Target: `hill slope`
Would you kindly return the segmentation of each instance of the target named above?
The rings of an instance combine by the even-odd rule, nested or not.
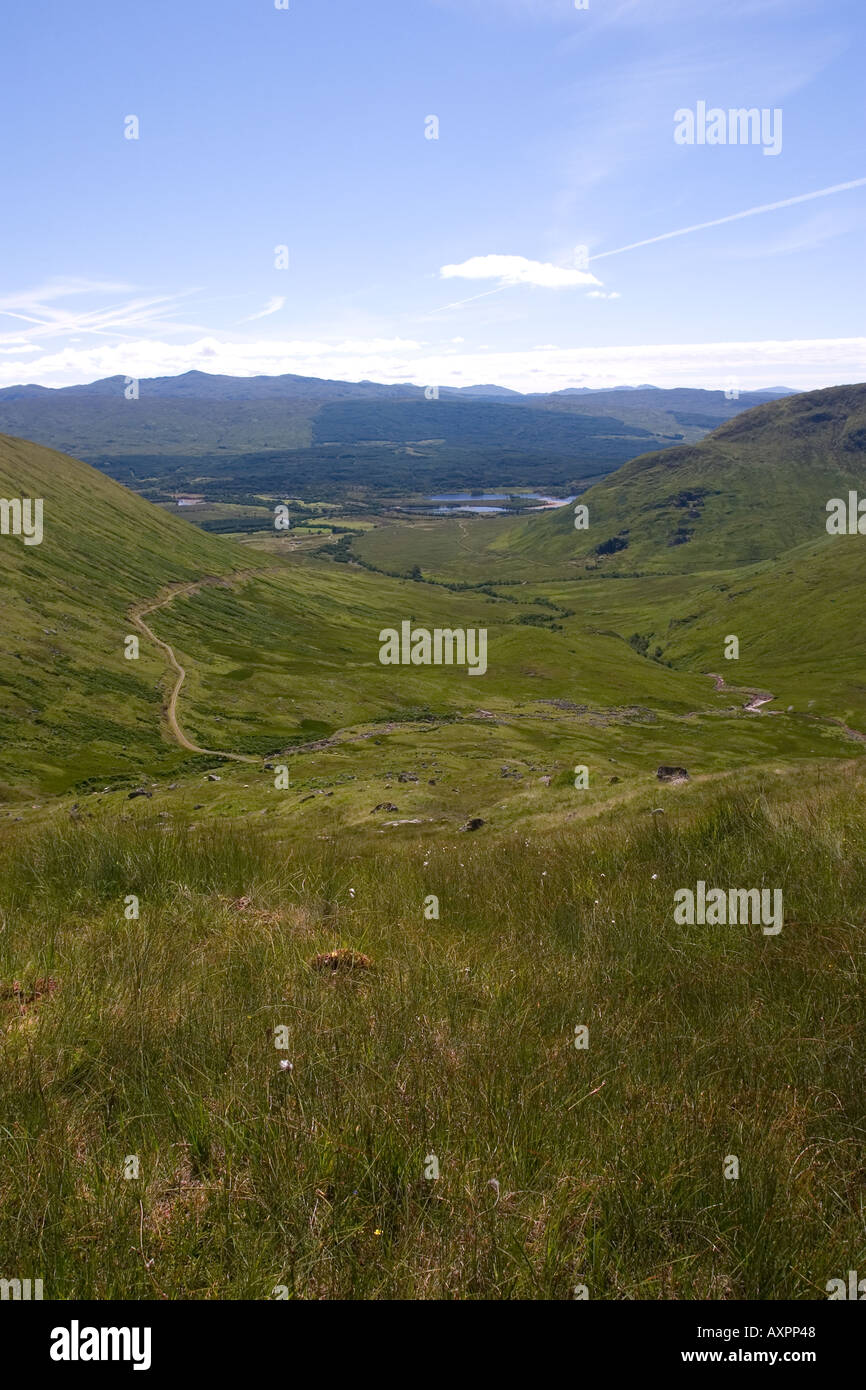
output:
[[[132,604],[153,596],[166,584],[226,573],[250,561],[250,555],[227,542],[219,542],[133,494],[84,463],[25,441],[0,435],[0,497],[43,499],[43,540],[28,546],[21,535],[0,535],[0,588],[3,598],[3,631],[0,649],[0,737],[4,750],[0,783],[26,776],[36,785],[60,788],[81,777],[93,762],[127,772],[144,758],[158,761],[168,750],[159,738],[160,683],[165,666],[143,641],[138,661],[124,658],[124,637],[134,630],[126,616]]]
[[[866,385],[851,385],[812,392],[766,403],[722,425],[699,444],[640,456],[586,492],[580,500],[589,507],[589,530],[576,531],[571,507],[515,524],[496,539],[496,551],[565,562],[580,559],[623,574],[647,570],[679,573],[741,565],[776,557],[792,546],[826,536],[826,503],[832,497],[845,497],[849,489],[866,490]]]

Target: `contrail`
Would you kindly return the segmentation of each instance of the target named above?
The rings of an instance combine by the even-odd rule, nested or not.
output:
[[[480,293],[459,301],[444,305],[430,311],[431,315],[437,313],[463,306],[481,298],[501,292],[506,289],[514,287],[511,282],[498,286],[492,290]]]
[[[738,220],[860,187],[866,185],[866,177],[854,180],[775,202],[754,207],[747,210],[702,223],[693,225],[633,243],[614,250],[599,253],[587,259],[593,261],[698,231],[715,227]]]
[[[594,261],[685,235],[820,198],[866,185],[866,176],[819,190],[751,208],[740,212],[645,239],[613,250],[601,252],[586,259]],[[513,283],[506,283],[493,289],[429,311],[433,314],[459,307],[479,299],[514,287]]]

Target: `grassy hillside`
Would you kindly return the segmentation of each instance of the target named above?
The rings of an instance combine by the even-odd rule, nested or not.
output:
[[[701,443],[640,457],[594,487],[580,499],[589,507],[589,530],[576,532],[568,510],[546,517],[540,526],[525,522],[496,543],[496,549],[570,563],[579,558],[622,573],[644,570],[682,572],[726,567],[776,557],[797,543],[825,537],[828,499],[847,495],[848,488],[866,488],[866,386],[854,385],[807,393],[762,405],[719,427]],[[598,547],[624,541],[624,548],[599,556]]]
[[[228,542],[221,543],[132,494],[83,463],[37,445],[3,436],[0,440],[0,496],[42,498],[44,509],[43,543],[27,547],[21,536],[0,536],[0,584],[3,606],[2,651],[0,655],[0,737],[4,746],[1,782],[8,794],[12,786],[55,791],[89,775],[128,774],[149,763],[159,765],[175,755],[159,734],[163,659],[143,641],[138,661],[124,658],[124,637],[133,630],[126,615],[133,604],[156,594],[164,585],[227,573],[251,558]]]
[[[607,574],[682,573],[723,569],[778,557],[793,546],[826,538],[827,501],[857,488],[866,493],[866,386],[855,385],[798,395],[761,405],[722,425],[698,445],[670,448],[634,459],[581,495],[579,501],[589,508],[589,529],[575,530],[572,506],[514,521],[507,518],[462,523],[460,532],[433,519],[420,523],[412,535],[400,526],[385,527],[367,535],[354,549],[360,557],[386,570],[400,569],[413,549],[422,571],[447,579],[576,577],[594,571]]]
[[[0,1268],[19,1268],[22,1249],[52,1298],[264,1298],[432,1298],[569,1299],[580,1283],[596,1298],[809,1299],[861,1259],[862,1013],[866,717],[861,541],[821,531],[777,556],[738,564],[739,529],[728,527],[720,567],[666,573],[656,549],[636,579],[583,555],[559,515],[384,526],[334,544],[291,536],[241,544],[201,532],[73,460],[19,440],[0,439],[0,493],[45,499],[43,545],[2,536],[4,812],[0,821],[0,1133],[13,1160],[0,1166]],[[759,445],[714,439],[715,485],[743,524],[747,469],[781,480],[787,456],[801,496],[784,501],[788,546],[812,514],[814,485],[859,467],[861,390],[827,408],[784,402],[786,428],[757,416]],[[379,631],[407,620],[414,626],[486,629],[488,671],[380,664]],[[680,926],[673,919],[674,893],[697,883],[783,891],[784,928]],[[187,673],[175,710],[182,732],[214,755],[183,752],[166,729],[167,649],[142,640],[139,662],[123,659],[130,615],[165,597],[146,622]],[[631,468],[619,495],[637,529],[696,451]],[[316,968],[330,951],[355,952],[354,969]],[[712,529],[675,550],[715,556]],[[660,763],[688,768],[687,782],[659,782]],[[743,708],[755,688],[777,698],[757,711]],[[722,657],[727,634],[740,636],[740,661]],[[741,1166],[736,1182],[722,1172],[732,1154]]]
[[[862,1265],[862,958],[866,890],[863,781],[841,773],[819,785],[806,776],[780,796],[755,785],[659,820],[644,814],[546,834],[387,843],[368,834],[276,835],[250,826],[168,827],[154,816],[24,833],[0,846],[0,1028],[3,1032],[0,1124],[7,1160],[0,1169],[0,1266],[45,1276],[45,1298],[271,1298],[282,1284],[293,1298],[570,1299],[580,1283],[594,1299],[824,1299],[827,1279]],[[776,937],[755,926],[681,927],[672,920],[673,893],[696,881],[781,887],[786,921]],[[310,968],[317,953],[359,952],[371,962],[344,974]],[[126,895],[139,896],[140,918],[124,919]],[[729,1155],[740,1160],[737,1181],[722,1176]],[[423,915],[429,894],[438,898],[439,918]],[[588,1048],[575,1048],[577,1026],[588,1027]]]

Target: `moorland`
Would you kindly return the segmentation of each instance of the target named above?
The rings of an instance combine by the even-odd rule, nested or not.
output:
[[[753,400],[700,423],[647,418],[645,401],[620,406],[617,454],[604,443],[610,401],[579,395],[592,409],[500,399],[348,396],[299,419],[296,446],[345,450],[350,488],[320,470],[298,488],[267,437],[225,458],[267,453],[273,474],[229,466],[232,502],[211,494],[213,439],[174,466],[135,472],[151,444],[137,437],[125,475],[20,437],[0,436],[0,493],[44,498],[43,544],[1,536],[0,992],[0,1265],[20,1268],[22,1249],[49,1297],[322,1297],[571,1298],[580,1286],[593,1298],[812,1298],[862,1258],[864,806],[863,536],[827,532],[827,501],[866,489],[866,386]],[[574,504],[519,515],[410,515],[361,485],[369,444],[408,461],[394,497],[459,486],[574,486],[589,523],[577,528]],[[675,923],[674,892],[697,882],[784,890],[784,929]],[[379,632],[403,623],[487,631],[487,671],[380,663]],[[533,466],[506,471],[488,410],[511,412],[512,437]],[[174,475],[224,512],[181,515],[171,500]],[[427,407],[443,412],[419,479],[413,458]],[[242,524],[273,515],[274,499],[289,500],[292,528]],[[89,457],[106,460],[105,433],[89,416]],[[688,774],[660,781],[662,764]]]

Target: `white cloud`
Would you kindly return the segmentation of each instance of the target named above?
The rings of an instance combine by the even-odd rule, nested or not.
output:
[[[523,284],[546,288],[563,288],[587,285],[598,285],[602,283],[588,271],[531,260],[522,256],[492,254],[483,256],[475,256],[461,263],[445,265],[439,271],[441,279],[498,280],[500,289]]]
[[[544,391],[573,386],[605,387],[650,382],[661,387],[691,386],[722,390],[732,376],[742,390],[781,384],[803,390],[866,379],[866,338],[568,347],[544,344],[533,349],[452,351],[449,343],[426,343],[398,338],[308,339],[243,341],[204,337],[187,344],[142,339],[132,342],[70,348],[29,361],[0,361],[0,386],[32,381],[47,385],[80,383],[117,374],[142,378],[183,373],[191,369],[239,376],[288,373],[357,381],[434,383],[443,386],[490,381],[519,390]]]

